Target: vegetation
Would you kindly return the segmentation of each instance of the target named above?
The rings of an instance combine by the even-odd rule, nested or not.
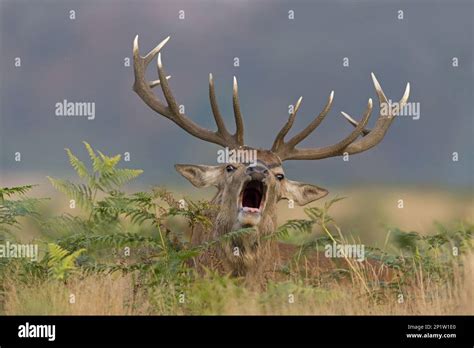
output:
[[[448,229],[437,223],[435,232],[427,235],[391,228],[383,248],[365,246],[366,262],[359,262],[345,254],[339,259],[333,260],[329,266],[309,267],[307,261],[314,255],[320,255],[328,244],[344,245],[357,243],[355,239],[344,234],[329,213],[331,208],[340,198],[327,202],[322,208],[310,207],[305,210],[307,218],[288,220],[270,238],[297,245],[295,256],[282,269],[276,270],[277,276],[257,288],[247,287],[241,279],[220,274],[209,268],[205,274],[197,274],[191,265],[193,258],[227,239],[254,232],[251,228],[236,231],[218,240],[198,246],[190,245],[190,236],[198,225],[210,229],[213,223],[205,216],[215,208],[205,201],[178,200],[164,188],[154,188],[147,192],[125,193],[123,186],[141,174],[142,170],[119,168],[120,155],[109,157],[84,142],[91,163],[89,167],[66,148],[70,163],[82,182],[78,183],[48,177],[53,187],[68,197],[71,209],[80,213],[55,215],[47,210],[48,200],[27,197],[32,185],[0,189],[0,244],[20,242],[15,232],[26,227],[39,231],[40,237],[26,242],[39,244],[40,258],[36,263],[26,258],[0,258],[0,314],[314,314],[472,314],[473,293],[470,286],[474,280],[473,225],[464,224]]]

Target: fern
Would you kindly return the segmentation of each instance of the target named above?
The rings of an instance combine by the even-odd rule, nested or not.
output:
[[[73,272],[77,271],[76,260],[82,253],[86,251],[85,249],[79,249],[72,253],[62,248],[58,245],[53,243],[48,243],[48,273],[53,279],[65,281]]]
[[[58,244],[64,247],[67,247],[75,249],[82,248],[91,248],[94,246],[102,244],[108,246],[114,247],[123,246],[127,246],[135,244],[139,244],[141,246],[150,245],[156,247],[161,248],[162,244],[160,240],[154,237],[149,237],[134,233],[121,233],[99,234],[92,235],[89,233],[82,233],[69,236],[58,240]]]
[[[267,238],[283,239],[287,239],[290,235],[290,234],[294,232],[299,233],[310,233],[315,222],[311,220],[297,219],[292,219],[294,220],[289,220],[285,223],[277,228],[277,230],[271,235]]]
[[[55,188],[72,199],[84,210],[89,213],[87,217],[66,215],[45,220],[41,226],[49,235],[59,237],[51,248],[50,270],[57,279],[65,279],[76,265],[70,259],[77,261],[78,256],[88,249],[87,255],[80,256],[80,267],[90,272],[130,272],[137,270],[148,276],[160,281],[181,279],[188,271],[186,262],[214,244],[248,231],[237,231],[211,243],[191,248],[188,242],[178,240],[179,234],[172,233],[165,225],[166,219],[173,216],[183,216],[191,228],[200,225],[210,228],[212,224],[207,215],[217,208],[206,202],[195,202],[187,200],[185,209],[180,209],[177,201],[171,193],[161,188],[153,188],[151,192],[141,192],[126,194],[120,190],[123,185],[141,174],[141,170],[117,168],[121,158],[120,154],[110,157],[99,151],[95,151],[88,143],[84,143],[91,162],[91,170],[68,149],[65,149],[70,163],[79,177],[87,182],[78,184],[61,179],[49,178]],[[110,250],[132,245],[134,252],[132,257],[125,259],[110,258]],[[96,195],[100,192],[100,198]],[[58,261],[63,260],[64,264]]]
[[[66,180],[52,178],[48,176],[47,178],[55,189],[63,193],[67,196],[75,201],[80,207],[90,211],[93,205],[93,196],[92,189],[88,186],[84,184],[75,184]]]
[[[0,232],[11,233],[9,227],[18,227],[19,223],[18,218],[23,217],[29,217],[38,218],[39,216],[38,212],[37,212],[39,205],[44,199],[38,199],[26,197],[27,192],[32,189],[35,185],[25,185],[27,186],[12,187],[10,188],[6,187],[0,188]],[[20,198],[15,200],[10,198],[16,195],[20,196]]]
[[[116,168],[121,159],[120,155],[109,157],[98,151],[98,156],[91,146],[87,142],[83,142],[92,163],[92,170],[89,170],[86,165],[75,156],[70,149],[65,149],[70,163],[73,168],[81,179],[86,180],[88,184],[76,184],[69,181],[48,177],[49,180],[54,188],[63,193],[70,198],[75,200],[78,205],[92,214],[93,209],[96,203],[96,199],[98,191],[108,194],[118,189],[126,183],[137,177],[143,172],[142,170],[122,168]]]
[[[71,165],[81,179],[91,179],[90,175],[86,166],[86,165],[75,156],[70,149],[67,148],[65,149],[69,159]]]
[[[88,143],[84,141],[83,144],[84,144],[89,155],[90,159],[92,163],[92,168],[94,173],[99,172],[101,168],[101,162],[97,155],[96,155],[94,150],[92,148]]]
[[[3,202],[5,197],[10,197],[14,195],[24,195],[29,191],[36,185],[23,185],[25,186],[13,187],[4,187],[0,188],[0,203],[2,203]]]
[[[202,201],[194,202],[186,199],[186,208],[180,208],[172,207],[169,211],[167,215],[172,216],[184,216],[188,220],[189,226],[193,228],[195,226],[199,224],[207,228],[212,228],[212,221],[208,217],[209,213],[218,208],[207,201]]]

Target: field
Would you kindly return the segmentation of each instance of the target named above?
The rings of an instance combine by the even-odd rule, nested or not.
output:
[[[196,246],[189,245],[190,232],[199,225],[211,228],[212,222],[206,218],[206,211],[216,208],[207,203],[208,196],[196,196],[180,200],[189,188],[179,188],[169,191],[162,187],[139,192],[128,192],[125,184],[141,175],[141,170],[119,168],[120,156],[108,157],[85,145],[91,160],[90,166],[78,160],[75,155],[68,151],[68,159],[79,177],[74,182],[50,177],[51,187],[20,185],[0,190],[0,244],[13,243],[39,245],[39,258],[35,263],[27,258],[7,257],[0,258],[0,315],[34,314],[177,315],[228,314],[322,314],[326,315],[343,314],[474,314],[474,302],[473,201],[471,192],[458,192],[432,188],[361,187],[332,189],[330,197],[304,208],[289,209],[282,203],[279,210],[279,230],[271,237],[295,246],[297,251],[284,267],[274,271],[276,276],[255,285],[208,268],[203,275],[190,267],[188,261],[223,241]],[[325,246],[334,243],[340,245],[356,244],[365,246],[365,262],[360,262],[346,255],[325,261]],[[308,265],[310,255],[318,255],[322,263]],[[252,231],[236,231],[235,237]],[[52,193],[53,187],[61,196]]]

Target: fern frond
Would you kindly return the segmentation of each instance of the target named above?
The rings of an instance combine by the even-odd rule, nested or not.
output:
[[[24,195],[36,185],[23,185],[25,186],[11,187],[0,187],[0,204],[3,202],[5,197],[10,197],[14,195]]]
[[[92,191],[90,187],[83,184],[77,185],[68,181],[54,178],[48,176],[47,178],[51,183],[54,188],[63,193],[70,198],[75,200],[78,205],[84,209],[91,210],[93,206],[92,195]]]
[[[58,245],[53,243],[49,243],[48,245],[49,257],[48,265],[53,265],[58,262],[66,256],[67,256],[69,252]]]
[[[282,225],[278,227],[276,231],[267,237],[267,239],[285,239],[289,237],[292,232],[301,233],[312,233],[312,228],[315,222],[315,221],[310,220],[298,219],[289,220]]]
[[[48,243],[48,273],[54,278],[58,280],[64,280],[68,277],[71,272],[76,270],[76,266],[75,264],[77,259],[82,253],[86,251],[85,249],[79,249],[72,253],[58,245],[53,243]]]
[[[83,142],[83,143],[85,146],[91,160],[94,173],[99,172],[102,167],[102,162],[100,158],[96,155],[93,149],[90,144],[84,141]]]
[[[126,169],[122,168],[120,169],[115,169],[114,173],[115,177],[114,181],[117,186],[121,186],[130,181],[134,179],[143,173],[143,170],[139,169]]]
[[[85,164],[81,161],[74,155],[70,149],[66,148],[66,151],[71,165],[76,172],[80,178],[86,179],[90,179],[91,177]]]
[[[121,155],[119,154],[112,157],[107,156],[102,153],[101,151],[97,151],[99,154],[102,160],[105,170],[109,169],[113,169],[119,162],[121,158]]]
[[[69,235],[77,234],[88,229],[85,222],[80,217],[76,217],[68,214],[63,214],[63,215],[51,217],[40,222],[41,229],[45,235],[51,238],[57,238],[58,236]]]
[[[100,185],[108,189],[113,189],[115,185],[115,187],[119,187],[132,180],[142,174],[143,172],[142,170],[130,169],[122,169],[124,168],[119,169],[111,168],[107,170],[102,170],[98,181]]]

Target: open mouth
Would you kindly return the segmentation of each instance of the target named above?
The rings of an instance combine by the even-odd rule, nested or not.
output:
[[[240,198],[240,206],[243,211],[247,213],[260,213],[264,206],[266,190],[266,186],[262,181],[256,180],[251,180],[245,184],[242,190]]]

